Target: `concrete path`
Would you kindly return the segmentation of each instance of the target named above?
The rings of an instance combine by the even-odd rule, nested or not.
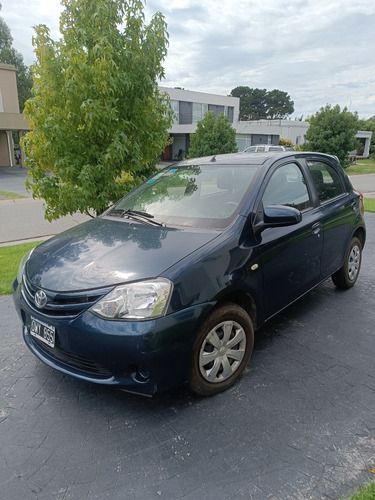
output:
[[[89,217],[85,215],[77,213],[72,216],[63,217],[56,221],[48,222],[44,217],[44,213],[43,202],[39,200],[34,200],[31,198],[23,198],[23,199],[0,201],[0,246],[4,245],[20,243],[24,241],[28,241],[42,239],[55,235],[73,226],[89,219]]]
[[[78,213],[71,216],[67,216],[52,222],[48,222],[44,217],[43,201],[39,200],[34,200],[26,189],[25,184],[27,173],[25,169],[18,167],[0,167],[0,191],[6,191],[15,193],[26,197],[19,199],[0,199],[0,246],[29,241],[48,238],[84,221],[89,220],[88,216]]]
[[[367,197],[375,197],[375,174],[364,174],[362,175],[349,176],[350,180],[355,188]]]

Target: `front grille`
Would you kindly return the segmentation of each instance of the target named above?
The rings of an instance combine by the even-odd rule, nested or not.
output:
[[[60,316],[64,317],[69,316],[76,316],[90,307],[98,300],[109,292],[114,287],[109,287],[98,289],[75,292],[55,292],[43,289],[47,297],[47,304],[42,308],[36,308],[34,299],[36,292],[41,289],[30,282],[24,274],[23,279],[23,294],[25,299],[31,308],[49,316]]]
[[[38,346],[38,348],[50,357],[56,360],[70,368],[76,369],[90,375],[95,375],[96,377],[108,379],[113,375],[105,368],[99,364],[94,362],[83,356],[70,352],[66,351],[56,344],[53,349],[44,343],[33,337],[32,338],[32,342]]]

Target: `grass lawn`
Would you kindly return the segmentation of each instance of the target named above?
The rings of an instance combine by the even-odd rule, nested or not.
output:
[[[345,169],[345,172],[349,175],[353,175],[370,174],[375,173],[375,159],[371,158],[368,159],[358,160],[357,159],[357,163]]]
[[[347,500],[374,500],[375,498],[375,482],[373,482],[368,485],[364,486],[358,488],[354,494],[346,499]]]
[[[35,242],[3,247],[0,247],[0,295],[7,295],[12,293],[12,283],[17,273],[19,264],[23,256],[26,252],[41,242],[39,241]]]
[[[1,190],[0,191],[0,199],[15,199],[26,198],[25,196],[15,193],[7,191]]]
[[[364,198],[364,204],[365,210],[366,212],[370,212],[374,213],[375,211],[375,198]]]

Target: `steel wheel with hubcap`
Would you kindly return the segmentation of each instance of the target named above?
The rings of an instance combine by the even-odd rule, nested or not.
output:
[[[254,332],[251,320],[247,313],[240,307],[234,304],[226,304],[215,310],[211,314],[203,324],[198,334],[193,348],[189,376],[189,388],[197,394],[206,396],[216,394],[230,387],[240,376],[243,372],[252,353],[254,341]]]
[[[360,270],[361,265],[362,249],[362,245],[360,241],[356,236],[351,241],[346,254],[344,264],[337,272],[332,275],[332,279],[335,285],[340,288],[347,289],[352,287],[355,283],[358,277]]]

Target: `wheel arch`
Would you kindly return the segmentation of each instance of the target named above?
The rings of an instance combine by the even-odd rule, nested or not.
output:
[[[363,249],[366,239],[366,231],[364,227],[359,227],[355,232],[353,235],[353,237],[357,237],[361,243]]]
[[[233,303],[243,308],[247,313],[250,317],[252,321],[254,329],[258,328],[257,327],[258,321],[258,317],[256,304],[254,300],[249,293],[239,290],[237,291],[233,291],[221,297],[216,304],[216,307],[220,307],[225,304],[229,303]]]

